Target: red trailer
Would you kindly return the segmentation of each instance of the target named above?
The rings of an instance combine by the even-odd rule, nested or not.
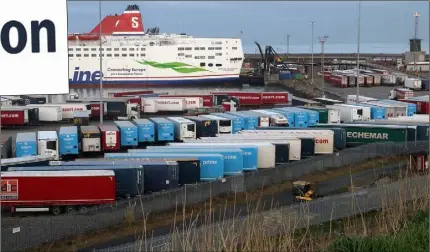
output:
[[[238,98],[239,100],[240,106],[258,106],[262,104],[262,94],[257,92],[211,92],[211,94],[216,95],[226,95]]]
[[[333,85],[338,86],[344,88],[348,87],[348,77],[343,75],[331,75],[330,80],[330,81]]]
[[[416,104],[417,108],[417,114],[429,114],[430,112],[430,103],[427,98],[420,99],[420,97],[414,97],[416,98],[406,99],[398,99],[398,101],[406,102]]]
[[[1,113],[1,124],[4,125],[25,125],[29,123],[29,121],[28,110],[20,109],[16,109],[18,110],[2,110]]]
[[[100,118],[100,103],[95,102],[91,102],[90,104],[91,108],[91,118]],[[105,117],[107,113],[106,104],[107,103],[103,103],[103,114]]]
[[[1,172],[1,198],[2,204],[10,208],[12,213],[19,212],[49,211],[55,215],[65,212],[71,212],[77,209],[83,210],[90,206],[115,203],[115,193],[116,185],[114,172],[109,170],[71,170],[69,171],[13,171]]]
[[[122,92],[114,93],[113,96],[116,97],[120,97],[132,95],[136,95],[149,94],[153,94],[153,91],[151,90],[146,90],[144,91],[136,91]]]
[[[284,104],[288,103],[288,92],[263,92],[262,95],[262,104]]]
[[[158,97],[185,97],[183,98],[192,97],[201,97],[203,100],[203,106],[206,107],[213,107],[214,105],[214,99],[213,95],[161,95]]]
[[[104,125],[99,125],[99,126],[101,133],[101,142],[102,150],[103,152],[112,151],[119,151],[120,149],[120,132],[116,125],[110,124],[102,124]]]

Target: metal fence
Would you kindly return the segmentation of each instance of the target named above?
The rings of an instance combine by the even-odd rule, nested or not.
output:
[[[256,239],[278,235],[282,232],[289,233],[293,231],[327,222],[338,220],[372,211],[390,207],[401,199],[404,203],[421,198],[427,194],[429,182],[427,177],[414,177],[407,180],[384,185],[371,189],[366,189],[353,193],[346,193],[320,199],[311,202],[296,204],[243,217],[217,224],[208,225],[197,228],[193,228],[181,234],[175,234],[158,237],[150,240],[135,242],[105,249],[93,250],[98,252],[155,251],[223,251],[231,246],[230,242],[236,243],[252,238]],[[250,230],[255,233],[250,235]],[[207,241],[210,241],[209,247]]]
[[[247,173],[243,176],[230,177],[220,181],[185,186],[171,191],[162,192],[139,198],[121,201],[112,206],[106,206],[92,209],[84,214],[53,216],[44,216],[20,218],[2,218],[1,232],[2,248],[7,251],[14,251],[21,250],[62,239],[79,235],[125,223],[126,221],[141,220],[147,213],[154,213],[176,208],[185,205],[189,205],[206,201],[212,197],[225,194],[260,189],[264,186],[276,184],[303,176],[305,174],[342,167],[359,163],[371,158],[428,152],[428,141],[421,142],[395,143],[377,143],[351,148],[329,155],[324,155],[286,164],[276,168]]]

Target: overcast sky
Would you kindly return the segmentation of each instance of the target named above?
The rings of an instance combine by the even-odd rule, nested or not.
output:
[[[264,45],[278,45],[285,44],[287,33],[291,34],[290,45],[310,44],[311,39],[311,21],[315,21],[315,41],[318,36],[328,35],[330,44],[356,44],[357,33],[358,2],[346,1],[331,2],[327,1],[314,2],[308,1],[300,1],[270,2],[266,1],[254,2],[229,2],[225,1],[209,2],[145,2],[139,1],[131,2],[113,2],[102,2],[102,15],[121,13],[128,4],[138,4],[141,10],[145,29],[150,27],[159,26],[161,32],[172,33],[184,32],[197,37],[240,37],[242,32],[243,45],[251,45],[255,40]],[[381,2],[363,1],[361,5],[362,12],[361,21],[361,43],[403,43],[408,47],[408,39],[414,35],[414,19],[413,15],[417,10],[421,14],[418,34],[424,44],[428,44],[429,32],[429,3],[425,1],[418,2],[410,1],[391,1]],[[69,12],[69,32],[89,32],[98,22],[99,17],[98,8],[98,2],[68,2]]]

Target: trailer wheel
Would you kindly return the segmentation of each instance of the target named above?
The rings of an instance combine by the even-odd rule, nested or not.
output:
[[[136,118],[133,116],[129,119],[134,120]]]
[[[66,206],[65,208],[65,212],[69,214],[73,214],[75,211],[75,207],[73,206]]]
[[[61,214],[61,208],[58,206],[54,206],[53,208],[52,206],[50,210],[53,215],[57,215]]]

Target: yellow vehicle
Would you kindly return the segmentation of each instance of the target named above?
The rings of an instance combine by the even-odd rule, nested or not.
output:
[[[312,183],[305,181],[294,181],[293,184],[292,190],[293,198],[294,201],[310,201],[314,199],[319,197],[315,192],[313,188],[314,187]]]

